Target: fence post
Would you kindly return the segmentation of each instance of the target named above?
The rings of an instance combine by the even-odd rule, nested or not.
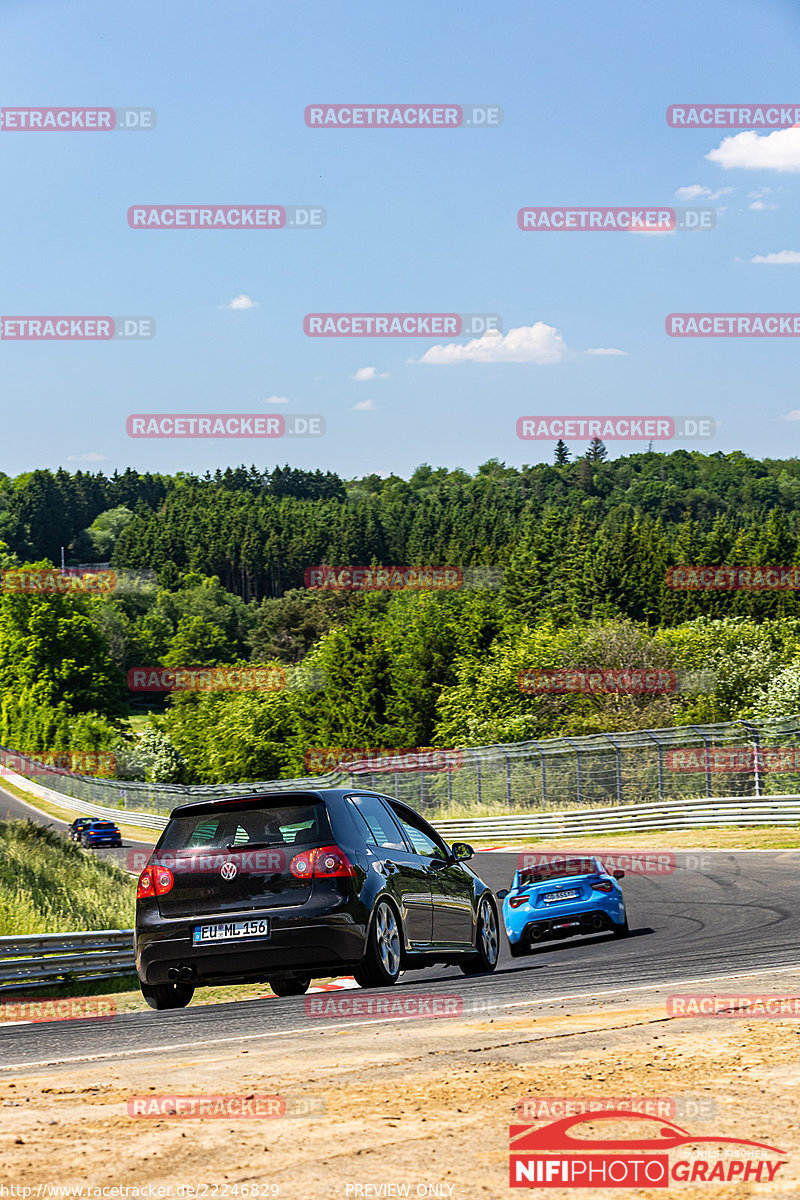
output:
[[[744,720],[740,720],[736,723],[743,725],[750,735],[753,743],[754,754],[753,767],[754,792],[755,798],[760,798],[762,794],[761,787],[761,753],[759,732],[755,726],[749,722]]]
[[[643,731],[650,739],[656,743],[658,754],[658,797],[659,801],[663,801],[664,797],[664,776],[663,753],[663,747],[660,741],[649,731]]]
[[[583,802],[582,782],[581,767],[581,753],[580,749],[570,737],[564,737],[563,740],[573,746],[576,756],[576,780],[577,800],[579,804]]]
[[[447,764],[447,780],[448,800],[448,804],[452,806],[452,801],[453,797],[452,792],[452,763],[448,757]]]
[[[477,798],[478,804],[482,804],[482,781],[480,757],[476,755],[475,763],[476,763]]]
[[[509,755],[504,755],[506,770],[506,794],[509,807],[511,807],[512,803],[511,771],[511,761]]]
[[[604,737],[611,742],[615,749],[616,763],[616,780],[617,800],[618,804],[622,804],[622,781],[621,758],[621,750],[619,744],[608,734],[603,734]]]
[[[400,799],[399,790],[399,774],[396,770],[394,773],[394,783],[395,799],[398,800]]]
[[[712,795],[711,778],[711,770],[709,756],[709,740],[705,734],[697,727],[693,725],[688,727],[695,731],[702,739],[704,744],[704,752],[706,764],[706,768],[705,772],[706,778],[706,797],[710,799]]]

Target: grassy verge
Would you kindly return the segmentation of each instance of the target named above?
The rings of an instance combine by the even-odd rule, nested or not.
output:
[[[27,821],[0,822],[0,936],[133,927],[135,890],[132,878],[115,865],[91,855],[59,834]]]

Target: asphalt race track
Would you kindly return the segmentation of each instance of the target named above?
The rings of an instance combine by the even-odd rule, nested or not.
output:
[[[751,972],[753,990],[770,990],[769,971],[800,966],[800,851],[721,851],[692,854],[680,851],[675,871],[661,875],[627,874],[623,882],[632,934],[619,942],[608,935],[548,943],[526,958],[511,960],[505,940],[496,974],[466,979],[456,968],[436,968],[404,974],[396,988],[416,992],[457,994],[463,998],[465,1016],[521,1004],[616,991],[621,994],[638,987],[684,983]],[[111,1058],[167,1047],[177,1050],[330,1028],[330,1022],[305,1016],[303,998],[267,999],[175,1010],[121,1014],[111,1021],[81,1021],[0,1027],[0,1065],[4,1068]],[[475,868],[495,890],[509,885],[518,855],[496,851],[477,854]],[[350,1023],[344,1018],[337,1022],[337,1033]]]

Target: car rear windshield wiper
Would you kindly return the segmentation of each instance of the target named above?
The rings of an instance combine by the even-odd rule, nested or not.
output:
[[[251,841],[239,844],[227,844],[225,849],[229,852],[243,850],[267,848],[284,845],[283,841]]]

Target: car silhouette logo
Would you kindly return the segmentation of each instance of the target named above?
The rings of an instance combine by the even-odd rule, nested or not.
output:
[[[220,870],[221,877],[227,881],[233,880],[236,876],[238,872],[237,865],[231,861],[226,861],[222,866]]]
[[[574,1115],[551,1122],[543,1126],[515,1125],[510,1126],[510,1148],[513,1153],[525,1152],[562,1153],[567,1150],[599,1151],[611,1149],[644,1150],[667,1150],[687,1145],[702,1143],[727,1144],[760,1148],[782,1156],[785,1152],[761,1142],[716,1136],[696,1136],[669,1121],[643,1114],[634,1114],[628,1110],[606,1110],[598,1113]],[[652,1129],[652,1136],[633,1139],[575,1137],[571,1132],[572,1128],[583,1124],[594,1125],[604,1120],[635,1122]]]

